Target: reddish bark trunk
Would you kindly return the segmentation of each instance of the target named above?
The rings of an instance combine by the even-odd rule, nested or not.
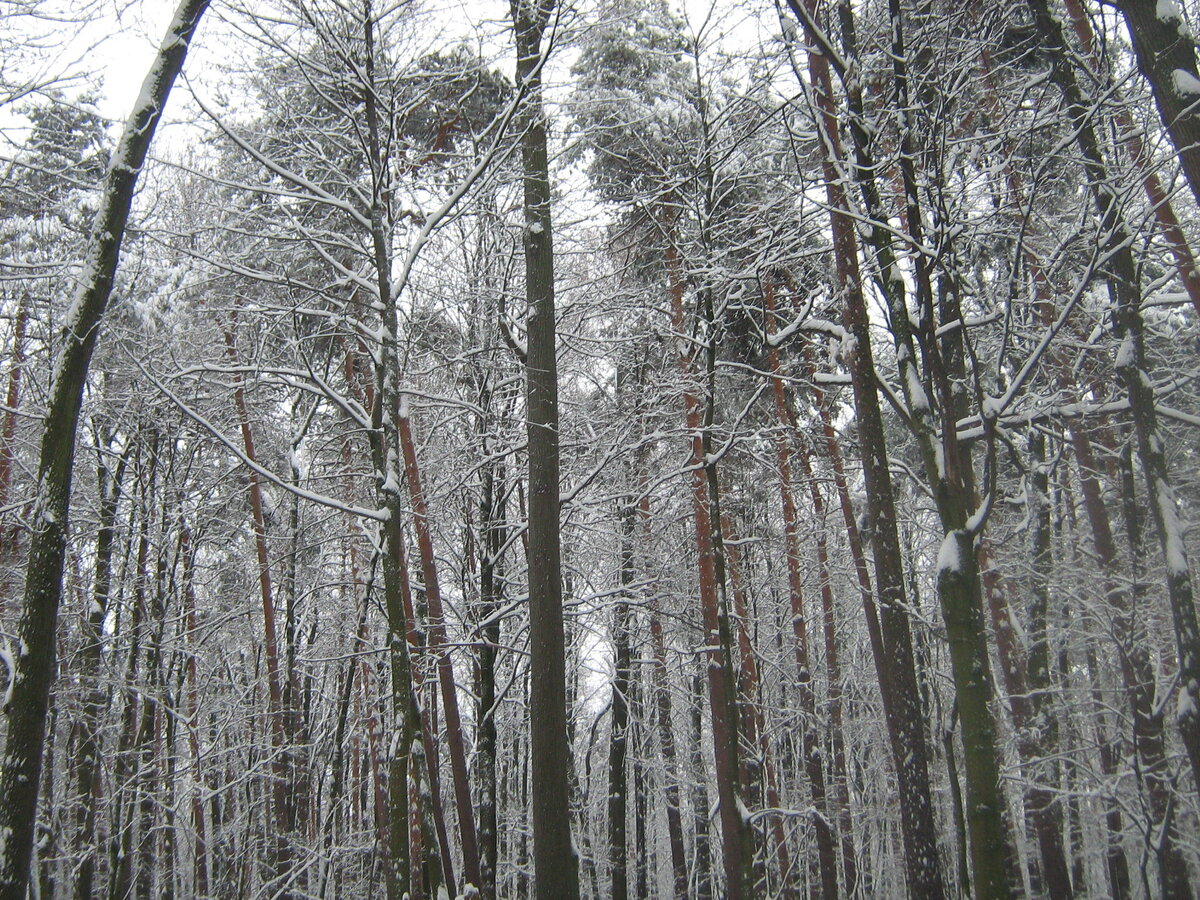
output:
[[[417,538],[428,610],[428,625],[430,637],[430,650],[434,654],[440,683],[461,843],[463,855],[464,876],[469,884],[477,886],[482,884],[474,812],[468,779],[464,736],[446,630],[443,606],[426,505],[407,411],[402,408],[397,424],[412,507],[412,519]]]

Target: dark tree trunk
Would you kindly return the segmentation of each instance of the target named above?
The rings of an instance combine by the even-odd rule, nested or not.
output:
[[[86,691],[80,726],[81,738],[76,758],[76,778],[83,811],[79,840],[84,852],[76,879],[75,897],[79,900],[91,900],[95,895],[96,862],[100,855],[97,840],[97,809],[100,800],[99,775],[101,745],[99,731],[101,719],[108,705],[109,690],[101,681],[103,646],[103,623],[109,611],[114,545],[117,530],[116,519],[129,450],[121,455],[114,470],[110,471],[103,457],[110,448],[106,430],[98,427],[97,432],[97,492],[100,498],[99,525],[96,541],[92,602],[84,627],[80,680]]]
[[[528,93],[520,119],[524,188],[524,253],[528,304],[526,382],[529,500],[528,533],[530,648],[529,664],[532,801],[534,848],[534,887],[537,900],[577,900],[580,894],[578,857],[572,840],[569,796],[571,757],[567,737],[566,696],[559,523],[559,464],[557,374],[551,200],[546,129],[541,96],[542,38],[553,8],[553,0],[512,0],[511,9],[516,44],[518,84]]]
[[[628,900],[628,885],[626,827],[628,778],[626,768],[629,722],[630,671],[631,661],[628,596],[634,581],[635,507],[631,498],[626,498],[619,508],[621,541],[620,575],[622,594],[613,608],[612,637],[614,649],[614,673],[610,703],[610,738],[608,768],[608,851],[610,874],[609,896],[614,900]]]
[[[1139,69],[1150,85],[1160,117],[1174,144],[1184,174],[1196,200],[1200,205],[1200,79],[1197,68],[1196,44],[1177,7],[1150,0],[1116,0],[1115,4],[1122,12],[1131,37]]]
[[[1167,191],[1164,187],[1142,137],[1142,130],[1136,127],[1126,105],[1118,104],[1115,111],[1115,118],[1129,155],[1138,169],[1146,196],[1152,207],[1162,235],[1170,249],[1183,285],[1198,315],[1200,315],[1200,276],[1192,250],[1184,233]],[[1090,21],[1079,0],[1064,0],[1064,4],[1077,37],[1094,73],[1104,78],[1106,93],[1113,93],[1117,90],[1111,83],[1111,77],[1105,77],[1095,47],[1095,40]],[[1130,5],[1145,6],[1144,0],[1130,0]],[[1192,145],[1193,154],[1200,153],[1200,149]]]
[[[140,101],[127,124],[108,171],[99,210],[92,225],[81,284],[65,326],[64,345],[56,361],[42,436],[22,613],[18,630],[21,647],[11,698],[7,710],[7,732],[0,777],[0,900],[24,900],[29,877],[50,688],[55,669],[57,620],[61,597],[76,434],[83,390],[102,319],[107,308],[136,183],[166,102],[208,0],[182,0],[144,83]]]
[[[496,896],[499,850],[497,790],[496,665],[501,636],[499,613],[501,584],[499,556],[504,545],[507,530],[505,524],[506,494],[503,464],[490,462],[483,470],[480,509],[480,615],[483,621],[479,654],[479,682],[477,722],[477,764],[479,791],[479,831],[482,883],[480,887],[484,900],[493,900]]]

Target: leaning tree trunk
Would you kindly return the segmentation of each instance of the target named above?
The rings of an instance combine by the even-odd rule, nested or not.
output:
[[[546,126],[541,103],[542,37],[553,8],[553,0],[511,0],[517,58],[518,85],[528,92],[521,118],[521,145],[524,176],[524,256],[528,305],[526,379],[528,481],[529,485],[528,552],[530,655],[529,661],[534,889],[537,900],[577,900],[580,894],[577,854],[572,840],[569,795],[571,760],[567,729],[559,506],[559,450],[553,244]]]
[[[1115,0],[1114,4],[1123,14],[1132,42],[1139,69],[1150,85],[1161,119],[1176,149],[1182,170],[1196,200],[1200,204],[1200,90],[1195,42],[1176,4],[1162,0]]]
[[[55,363],[52,387],[42,435],[22,614],[19,626],[20,652],[8,711],[7,737],[0,772],[0,900],[24,900],[28,883],[50,687],[55,669],[57,618],[61,596],[76,433],[84,387],[102,319],[108,305],[134,190],[157,126],[195,30],[210,0],[182,0],[143,84],[140,99],[127,124],[108,170],[101,204],[92,225],[80,285],[64,327],[63,348]]]
[[[1172,254],[1182,283],[1198,315],[1200,315],[1200,276],[1193,253],[1172,204],[1170,196],[1163,184],[1144,140],[1142,130],[1135,126],[1127,106],[1117,102],[1114,115],[1118,130],[1123,137],[1127,152],[1142,181],[1143,189],[1152,208],[1161,233]],[[1095,75],[1103,79],[1106,94],[1114,98],[1119,96],[1110,76],[1104,77],[1100,58],[1095,49],[1095,37],[1090,20],[1080,0],[1064,0],[1064,5],[1085,57]],[[1194,144],[1191,150],[1200,152]]]

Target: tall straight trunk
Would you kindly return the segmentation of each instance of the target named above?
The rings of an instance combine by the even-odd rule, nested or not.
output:
[[[833,900],[838,896],[837,854],[826,789],[822,742],[817,731],[819,721],[813,687],[803,590],[799,517],[792,487],[790,438],[795,432],[780,371],[778,352],[771,340],[774,330],[772,320],[774,287],[769,278],[764,288],[768,340],[767,357],[777,421],[776,444],[776,463],[784,526],[785,554],[801,716],[801,744],[814,808],[813,823],[816,837],[822,896],[828,900]]]
[[[196,613],[195,576],[195,549],[190,526],[185,519],[180,526],[180,551],[183,567],[183,583],[184,621],[187,646],[187,660],[185,664],[186,720],[189,749],[192,758],[191,769],[191,785],[193,841],[193,889],[198,896],[205,897],[210,893],[210,867],[203,799],[203,792],[206,786],[202,763],[201,747],[199,738],[200,712],[197,663],[199,635]],[[80,893],[77,900],[84,900],[85,895]]]
[[[822,610],[822,628],[828,680],[828,710],[830,725],[835,799],[845,881],[845,893],[852,896],[856,891],[858,879],[858,863],[853,837],[846,763],[841,694],[841,677],[836,636],[833,591],[825,526],[825,500],[815,476],[805,436],[801,432],[796,415],[786,396],[778,350],[774,342],[775,286],[773,276],[769,274],[763,286],[768,357],[779,426],[789,435],[808,490],[815,520],[814,529]]]
[[[134,853],[134,894],[138,897],[152,897],[161,892],[157,882],[160,848],[157,807],[171,803],[161,784],[160,740],[163,711],[163,639],[166,622],[164,560],[161,542],[162,537],[160,504],[152,478],[149,496],[154,512],[147,510],[157,528],[151,542],[159,547],[155,562],[155,577],[148,596],[149,627],[145,671],[146,684],[141,688],[142,701],[136,748],[137,770],[134,781],[137,788],[136,821],[136,849]],[[156,460],[161,452],[158,436],[154,435],[150,444],[150,452]]]
[[[528,93],[519,119],[524,180],[524,244],[526,292],[528,298],[526,380],[527,442],[529,495],[528,540],[530,647],[529,673],[535,897],[539,900],[577,900],[580,894],[578,856],[572,839],[569,794],[571,758],[567,737],[566,683],[561,573],[557,369],[551,202],[546,126],[541,97],[542,39],[553,10],[553,0],[510,0],[517,56],[517,84]]]
[[[928,742],[920,701],[910,626],[906,609],[903,566],[881,409],[877,392],[868,317],[857,257],[857,242],[845,187],[844,166],[827,56],[811,51],[808,56],[823,154],[823,167],[835,249],[837,283],[844,302],[843,320],[851,341],[848,361],[854,395],[869,515],[875,526],[875,580],[878,593],[883,667],[878,671],[894,765],[897,773],[907,887],[911,896],[941,900],[944,892],[928,768]],[[789,0],[789,5],[804,23],[816,13],[815,0]],[[808,28],[808,39],[815,46],[817,36]]]
[[[703,751],[703,700],[707,675],[697,672],[691,677],[690,692],[690,726],[689,757],[692,781],[690,795],[694,842],[693,853],[693,881],[697,900],[709,900],[717,895],[713,868],[709,816],[708,781]]]
[[[691,448],[689,462],[693,521],[698,563],[698,581],[704,634],[703,653],[707,671],[722,848],[727,894],[731,900],[741,900],[753,894],[752,862],[754,857],[749,824],[741,813],[744,807],[739,797],[738,734],[731,649],[726,616],[721,605],[715,523],[705,441],[706,431],[702,401],[690,384],[684,390],[685,415]],[[666,267],[669,281],[671,325],[679,338],[686,334],[683,304],[684,286],[678,250],[674,242],[673,224],[667,223]],[[695,370],[686,352],[681,352],[678,363],[685,380],[695,378]]]
[[[1090,115],[1090,108],[1074,74],[1059,21],[1050,11],[1047,0],[1028,0],[1043,44],[1052,53],[1051,76],[1063,95],[1096,210],[1107,259],[1103,267],[1113,308],[1115,334],[1120,341],[1115,369],[1127,395],[1148,502],[1166,569],[1166,584],[1180,666],[1176,718],[1196,786],[1200,784],[1200,624],[1197,620],[1191,576],[1174,493],[1169,480],[1163,439],[1159,432],[1153,384],[1147,375],[1138,271],[1131,251],[1132,240],[1121,214],[1118,197],[1113,192],[1101,148]]]
[[[626,828],[628,775],[626,769],[629,726],[629,701],[631,686],[631,665],[629,596],[633,588],[635,573],[635,504],[630,496],[622,500],[619,507],[621,543],[620,554],[620,575],[621,595],[613,608],[612,637],[614,649],[614,672],[610,703],[610,737],[608,767],[608,854],[610,874],[609,896],[614,900],[628,900],[627,841]]]
[[[150,691],[138,688],[139,667],[147,674],[150,670],[149,662],[143,660],[142,649],[151,642],[147,634],[147,592],[153,488],[157,474],[158,457],[141,445],[140,450],[136,511],[137,525],[136,549],[133,553],[133,584],[128,623],[129,645],[123,682],[127,695],[122,715],[113,768],[112,824],[110,833],[108,897],[112,900],[126,900],[135,890],[137,809],[136,798],[140,767],[136,764],[141,748],[141,708],[153,702]]]
[[[411,429],[407,403],[402,400],[397,425],[412,508],[412,519],[418,542],[428,613],[428,627],[440,685],[455,795],[466,882],[478,888],[482,883],[474,809],[468,779],[465,744],[452,661],[449,651],[443,605],[426,504]]]
[[[481,538],[479,543],[480,615],[483,621],[479,653],[479,683],[477,713],[476,771],[479,788],[479,833],[481,857],[481,893],[485,900],[495,900],[499,860],[498,808],[497,787],[496,666],[501,637],[499,612],[501,600],[501,554],[506,538],[506,490],[503,463],[487,462],[481,474],[480,526]],[[485,440],[483,450],[486,458],[489,450]]]
[[[1177,6],[1155,0],[1118,0],[1113,4],[1121,10],[1131,38],[1139,70],[1150,86],[1161,119],[1175,147],[1182,171],[1198,204],[1200,204],[1200,84],[1195,41]]]
[[[0,900],[24,900],[29,878],[49,695],[55,669],[57,618],[61,597],[76,434],[83,392],[100,325],[108,305],[134,190],[163,109],[208,0],[182,0],[145,80],[135,108],[112,157],[99,207],[89,233],[89,244],[75,301],[65,323],[62,348],[55,362],[51,391],[43,423],[22,613],[18,629],[20,647],[11,697],[6,710],[8,721],[0,781]]]
[[[111,437],[105,427],[96,430],[98,442],[97,491],[100,498],[99,523],[96,540],[92,600],[84,626],[84,642],[81,652],[80,681],[86,692],[82,713],[80,745],[76,755],[76,779],[83,810],[79,841],[84,852],[75,881],[75,897],[79,900],[90,900],[95,894],[96,862],[100,855],[97,840],[97,810],[101,797],[99,776],[101,744],[99,730],[101,719],[108,706],[109,689],[101,680],[103,649],[103,623],[109,612],[114,545],[117,529],[116,519],[130,448],[125,449],[111,472],[103,457],[111,448]]]

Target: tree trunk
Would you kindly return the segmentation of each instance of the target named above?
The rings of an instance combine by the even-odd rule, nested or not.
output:
[[[773,332],[774,287],[769,276],[763,290],[768,344],[767,355],[778,427],[776,434],[776,463],[784,526],[785,553],[800,704],[802,752],[814,805],[813,822],[816,837],[822,896],[827,900],[834,900],[838,896],[837,853],[827,797],[821,739],[817,731],[819,721],[813,688],[803,591],[799,518],[792,488],[790,436],[795,433],[780,372],[778,352],[771,340]],[[823,572],[822,581],[828,581]]]
[[[940,900],[944,893],[928,769],[928,743],[920,701],[905,595],[902,561],[882,417],[876,385],[868,318],[857,256],[857,244],[841,171],[843,160],[827,56],[811,51],[807,58],[816,100],[823,153],[823,166],[834,241],[837,281],[844,303],[843,319],[851,340],[848,362],[853,386],[869,515],[875,526],[875,575],[879,601],[883,667],[878,671],[894,765],[897,771],[907,886],[910,896]],[[789,5],[804,23],[815,14],[816,4],[808,0],[801,10],[800,0],[789,0]],[[815,46],[816,37],[809,28],[809,43]]]
[[[42,434],[22,613],[18,630],[21,646],[11,698],[6,711],[8,722],[0,781],[0,900],[24,900],[29,878],[49,693],[55,669],[57,618],[61,596],[76,433],[83,391],[102,318],[107,308],[136,183],[166,102],[208,0],[182,0],[144,83],[139,102],[126,125],[108,172],[99,209],[92,225],[82,279],[64,328],[64,345],[54,365],[53,381]]]
[[[626,829],[628,776],[626,771],[629,713],[631,651],[629,631],[629,594],[632,590],[635,575],[634,550],[636,508],[631,497],[622,499],[619,510],[621,542],[620,559],[620,581],[622,593],[613,609],[612,638],[614,649],[614,673],[610,703],[610,737],[608,767],[608,851],[610,874],[609,896],[614,900],[628,900],[628,886]]]
[[[1166,584],[1176,640],[1180,670],[1176,710],[1179,729],[1191,766],[1194,783],[1200,786],[1200,630],[1195,609],[1190,571],[1174,494],[1169,481],[1163,442],[1159,435],[1153,385],[1146,373],[1140,286],[1131,248],[1132,239],[1122,218],[1118,199],[1111,189],[1100,144],[1091,121],[1089,109],[1070,64],[1060,22],[1052,15],[1046,0],[1028,0],[1043,43],[1052,54],[1052,77],[1063,95],[1097,211],[1107,259],[1104,269],[1114,313],[1114,332],[1121,342],[1116,359],[1116,372],[1126,391],[1136,435],[1139,459],[1147,490],[1147,497],[1166,568]]]
[[[500,555],[506,539],[506,491],[503,464],[488,462],[483,469],[480,508],[480,616],[482,620],[479,656],[479,685],[477,711],[477,779],[479,786],[479,833],[481,856],[482,900],[496,900],[499,858],[498,809],[497,787],[496,665],[501,636],[499,613],[501,600]]]
[[[1152,207],[1162,235],[1171,250],[1182,283],[1198,315],[1200,315],[1200,272],[1197,268],[1194,256],[1166,190],[1163,186],[1141,136],[1140,129],[1136,128],[1126,105],[1117,105],[1115,116],[1119,131],[1123,135],[1128,155],[1138,169],[1146,196]],[[1095,51],[1095,40],[1089,19],[1079,0],[1064,0],[1064,4],[1077,37],[1094,73],[1102,78],[1101,63]],[[1111,83],[1111,77],[1105,77],[1105,91],[1110,95],[1117,90]],[[1145,5],[1141,0],[1131,0],[1131,4]]]
[[[1131,39],[1139,70],[1150,85],[1160,117],[1174,144],[1182,170],[1196,200],[1200,205],[1200,78],[1198,74],[1195,42],[1177,6],[1151,0],[1118,0],[1114,4],[1122,11]]]
[[[744,807],[739,797],[738,734],[731,650],[726,616],[721,603],[722,573],[718,572],[717,530],[713,507],[716,491],[712,489],[705,443],[707,431],[701,401],[691,384],[684,388],[685,417],[691,446],[689,462],[694,530],[697,554],[698,582],[703,624],[703,651],[707,669],[722,846],[727,893],[731,900],[751,897],[753,890],[751,868],[753,857],[749,823],[742,814]],[[667,224],[666,266],[669,280],[672,328],[679,340],[686,334],[683,305],[684,283],[671,222]],[[696,376],[686,352],[679,353],[679,367],[685,380]]]
[[[527,92],[520,127],[524,183],[524,253],[528,305],[526,383],[529,500],[528,533],[530,648],[529,664],[532,801],[534,848],[534,885],[536,900],[579,900],[579,859],[572,839],[569,794],[571,754],[568,746],[559,523],[559,456],[554,266],[546,126],[541,97],[542,38],[553,8],[553,0],[512,0],[511,7],[517,55],[518,85]]]
[[[412,508],[412,519],[420,554],[427,607],[430,647],[435,657],[445,718],[447,744],[449,748],[466,882],[477,888],[482,884],[474,809],[468,779],[464,734],[458,702],[452,660],[450,656],[441,593],[427,511],[411,430],[407,403],[402,400],[397,425]]]
[[[79,840],[84,853],[76,878],[75,897],[79,900],[91,900],[95,895],[96,862],[100,855],[97,839],[97,808],[100,802],[99,775],[101,747],[99,730],[102,716],[108,705],[109,691],[101,681],[103,646],[103,624],[109,609],[117,512],[131,445],[122,454],[111,472],[104,460],[104,454],[110,450],[110,439],[105,428],[97,428],[97,492],[100,498],[99,525],[96,541],[92,601],[84,627],[84,642],[81,652],[80,682],[87,691],[82,710],[81,745],[77,751],[76,778],[83,811]]]

